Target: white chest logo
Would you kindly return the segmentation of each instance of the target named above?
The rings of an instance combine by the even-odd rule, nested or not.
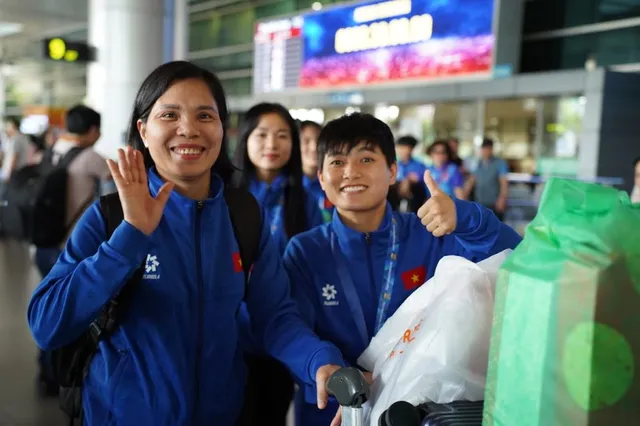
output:
[[[339,306],[339,301],[335,300],[338,292],[335,288],[335,286],[330,284],[326,284],[322,289],[322,296],[325,300],[324,301],[324,305],[327,306]]]
[[[148,254],[146,259],[145,268],[145,274],[143,275],[143,279],[156,280],[160,279],[159,268],[160,264],[156,255]]]

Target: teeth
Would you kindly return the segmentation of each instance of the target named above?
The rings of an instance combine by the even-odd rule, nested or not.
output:
[[[201,149],[195,148],[185,148],[177,149],[177,147],[174,151],[179,154],[184,155],[196,155],[201,153],[202,151]]]
[[[367,188],[364,186],[361,185],[357,186],[349,186],[342,189],[343,192],[359,192],[364,190]]]

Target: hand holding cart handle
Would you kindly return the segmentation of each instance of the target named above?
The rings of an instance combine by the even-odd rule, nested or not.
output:
[[[370,393],[370,388],[362,372],[356,368],[352,367],[345,367],[335,372],[327,381],[327,391],[336,398],[342,409],[342,426],[363,426],[364,418],[362,405],[368,400]]]

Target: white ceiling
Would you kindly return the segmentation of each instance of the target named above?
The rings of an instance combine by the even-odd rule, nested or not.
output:
[[[37,41],[44,38],[81,30],[87,28],[88,0],[0,0],[0,22],[7,23],[18,23],[23,25],[21,33],[0,38],[0,43],[2,47],[2,58],[13,58],[22,56],[28,42]]]

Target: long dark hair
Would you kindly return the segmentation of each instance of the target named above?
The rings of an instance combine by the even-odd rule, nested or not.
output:
[[[295,121],[286,108],[279,104],[273,103],[259,103],[247,111],[240,125],[238,142],[235,153],[235,164],[240,167],[239,180],[240,185],[248,188],[251,180],[255,177],[256,169],[254,164],[250,161],[247,149],[247,144],[249,136],[257,127],[261,118],[267,114],[278,114],[287,124],[290,130],[292,146],[289,161],[284,165],[282,172],[287,178],[287,184],[284,191],[284,229],[289,239],[308,229],[305,207],[306,194],[303,185],[303,176],[299,132]]]
[[[174,61],[162,65],[155,69],[143,82],[135,98],[133,111],[129,123],[127,135],[127,143],[144,154],[144,158],[147,169],[155,164],[144,144],[137,128],[138,119],[146,122],[153,106],[160,97],[176,82],[193,78],[200,79],[207,84],[217,105],[219,115],[223,128],[223,135],[220,153],[212,168],[224,180],[225,184],[230,183],[235,169],[229,157],[227,149],[227,130],[228,112],[225,94],[219,79],[212,73],[189,62],[183,61]]]

